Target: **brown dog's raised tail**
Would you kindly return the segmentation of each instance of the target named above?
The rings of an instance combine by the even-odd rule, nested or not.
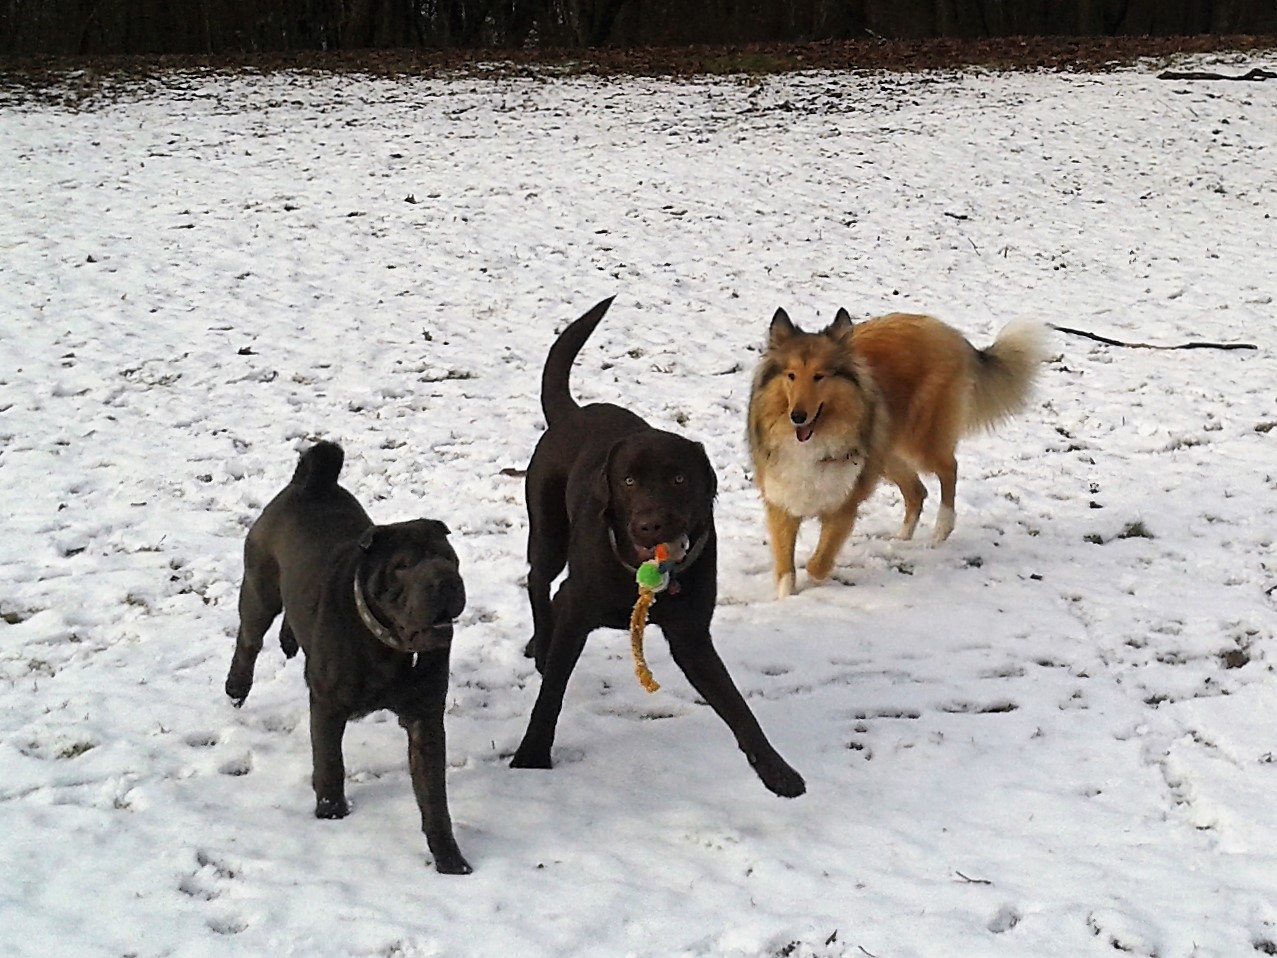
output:
[[[565,417],[580,407],[570,394],[569,383],[570,370],[577,355],[613,302],[614,297],[610,297],[597,304],[566,328],[551,347],[544,367],[541,388],[541,405],[548,427]]]
[[[289,484],[301,486],[306,492],[312,493],[329,489],[336,485],[344,460],[344,451],[338,444],[326,441],[319,441],[302,455]]]

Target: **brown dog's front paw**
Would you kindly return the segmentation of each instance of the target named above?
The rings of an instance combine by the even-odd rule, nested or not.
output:
[[[326,798],[317,799],[316,805],[315,816],[320,819],[331,820],[341,819],[349,815],[349,806],[345,798],[330,799]]]
[[[435,862],[435,870],[442,874],[457,875],[465,875],[473,873],[473,868],[456,847],[445,853],[432,852]]]
[[[748,759],[764,785],[772,792],[780,797],[793,798],[804,794],[806,790],[805,781],[799,773],[776,755],[765,760],[749,754]]]
[[[525,745],[520,746],[513,756],[510,764],[511,768],[534,769],[551,769],[552,765],[548,749],[532,748]]]

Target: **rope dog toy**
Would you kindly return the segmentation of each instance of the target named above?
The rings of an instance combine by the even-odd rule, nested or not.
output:
[[[630,619],[631,648],[635,666],[635,673],[640,683],[647,692],[654,693],[660,688],[646,662],[643,650],[643,639],[648,612],[658,593],[666,589],[670,581],[670,568],[674,565],[670,560],[670,550],[664,543],[655,547],[655,558],[644,562],[637,569],[635,578],[640,591]]]

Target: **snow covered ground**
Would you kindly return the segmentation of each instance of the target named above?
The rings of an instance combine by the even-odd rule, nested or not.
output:
[[[715,81],[188,76],[86,109],[0,103],[0,678],[0,954],[18,956],[821,956],[1236,956],[1277,953],[1277,356],[1277,84],[1167,83],[1152,65],[1105,75],[827,74]],[[720,477],[720,651],[778,750],[807,777],[809,793],[789,802],[768,794],[652,634],[648,657],[663,690],[649,697],[635,682],[623,634],[595,634],[572,681],[549,773],[508,768],[539,685],[525,643],[523,466],[539,433],[538,376],[545,351],[561,325],[611,293],[618,299],[574,371],[578,397],[619,401],[705,442]],[[1257,351],[1122,349],[1059,334],[1028,413],[961,448],[957,532],[941,547],[891,541],[901,507],[893,489],[876,494],[831,583],[777,604],[742,435],[749,377],[771,313],[782,304],[803,325],[900,309],[934,312],[983,345],[1005,321],[1027,317],[1141,343],[1252,342]],[[452,526],[471,601],[456,633],[448,723],[451,809],[473,876],[438,876],[419,832],[400,728],[384,713],[352,726],[345,741],[353,815],[337,823],[313,818],[304,680],[269,637],[252,697],[237,712],[221,692],[234,638],[242,534],[317,436],[345,444],[345,483],[381,522],[432,515]],[[1235,71],[1272,63],[1257,56],[1214,64]]]

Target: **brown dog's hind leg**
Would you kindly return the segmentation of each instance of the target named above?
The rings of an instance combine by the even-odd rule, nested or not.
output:
[[[550,593],[551,584],[568,564],[569,520],[563,498],[565,493],[561,483],[554,488],[529,488],[529,517],[527,590],[533,618],[533,635],[524,648],[525,657],[536,658],[538,671],[542,671],[548,643],[553,631],[553,614]],[[535,498],[537,505],[534,509],[531,504]]]
[[[773,748],[733,681],[707,634],[689,630],[685,631],[672,623],[662,626],[674,660],[693,687],[729,727],[739,747],[765,786],[776,795],[789,798],[800,796],[806,791],[804,779]]]
[[[770,543],[773,556],[774,579],[778,599],[784,599],[793,593],[795,584],[795,548],[802,517],[794,517],[780,507],[765,501]]]
[[[315,817],[323,819],[343,819],[350,812],[344,793],[344,762],[341,745],[348,718],[343,714],[326,709],[312,696],[310,702],[310,723],[313,769],[312,782],[316,798]]]
[[[252,687],[256,660],[262,648],[264,635],[283,608],[278,583],[278,571],[274,563],[257,558],[251,545],[245,548],[245,571],[238,602],[240,621],[234,654],[223,689],[237,708],[243,704]]]
[[[446,783],[446,744],[444,717],[448,678],[447,651],[435,654],[439,661],[431,661],[425,667],[430,670],[430,680],[421,698],[429,703],[426,715],[400,718],[400,723],[407,731],[410,775],[429,849],[434,859],[436,870],[444,874],[468,874],[473,871],[456,844],[448,805]],[[424,668],[420,661],[416,668]]]
[[[906,541],[910,540],[914,534],[927,496],[927,491],[918,474],[907,462],[898,458],[893,458],[886,463],[885,476],[896,485],[901,492],[905,505],[905,513],[903,522],[895,538]]]
[[[542,673],[542,683],[523,740],[512,758],[511,768],[552,768],[550,755],[568,681],[579,659],[590,630],[589,624],[576,621],[564,608],[564,594],[571,584],[571,579],[564,583],[555,599],[556,611],[553,633],[543,662],[539,662]]]
[[[297,653],[299,649],[299,644],[286,614],[281,624],[279,637],[281,648],[286,658],[293,658]]]

